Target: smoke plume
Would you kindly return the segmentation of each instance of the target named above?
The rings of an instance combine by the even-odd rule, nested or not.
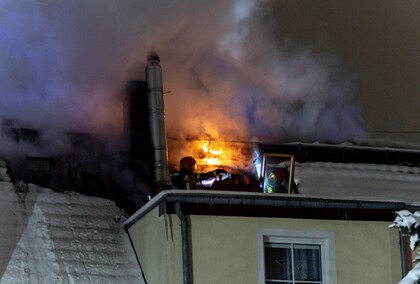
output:
[[[64,1],[0,0],[0,82],[2,89],[0,96],[0,118],[3,122],[13,120],[23,126],[58,131],[83,131],[103,134],[109,137],[120,137],[123,130],[123,87],[128,79],[144,79],[145,58],[149,50],[154,49],[160,55],[163,72],[167,129],[169,137],[204,137],[208,134],[230,140],[288,141],[292,140],[341,142],[364,134],[360,110],[352,101],[352,82],[338,58],[327,54],[317,54],[290,39],[275,38],[272,30],[279,29],[274,18],[270,18],[270,1],[244,0],[188,1],[145,0],[141,1],[84,0]],[[56,147],[65,147],[66,142],[59,142]]]

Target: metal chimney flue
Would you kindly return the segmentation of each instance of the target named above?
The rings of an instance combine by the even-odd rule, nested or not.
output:
[[[169,188],[169,176],[167,159],[168,160],[166,135],[164,111],[163,84],[162,83],[162,70],[160,64],[160,58],[156,52],[151,52],[147,58],[148,62],[146,68],[146,76],[148,99],[148,103],[151,138],[154,159],[153,163],[154,177],[154,195]]]

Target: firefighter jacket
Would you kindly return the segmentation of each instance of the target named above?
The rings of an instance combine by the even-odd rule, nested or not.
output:
[[[217,170],[206,173],[199,173],[182,171],[175,173],[171,174],[171,184],[174,189],[202,189],[204,188],[201,182],[203,180],[214,177],[221,173],[228,173],[224,170],[218,169]]]
[[[184,172],[180,172],[171,174],[171,184],[173,188],[178,189],[188,189],[186,190],[193,189],[200,189],[201,187],[201,177],[200,173],[196,173],[192,172],[188,173]]]

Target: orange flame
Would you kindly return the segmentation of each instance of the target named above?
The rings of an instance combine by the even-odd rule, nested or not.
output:
[[[252,150],[248,143],[227,141],[207,137],[205,140],[201,139],[181,140],[174,139],[169,141],[171,151],[169,153],[173,169],[176,170],[180,159],[185,156],[192,156],[195,158],[198,172],[206,172],[214,170],[218,168],[223,168],[231,171],[236,170],[240,171],[247,170],[253,170]]]
[[[214,149],[211,144],[209,140],[208,142],[203,144],[202,149],[204,154],[204,158],[202,160],[205,164],[210,165],[220,165],[222,162],[223,156],[222,156],[224,152],[221,147]]]

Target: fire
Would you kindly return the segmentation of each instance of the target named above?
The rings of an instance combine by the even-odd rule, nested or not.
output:
[[[207,137],[203,139],[190,139],[186,140],[176,139],[169,139],[168,141],[171,151],[169,155],[171,166],[175,171],[181,158],[187,156],[192,156],[196,160],[197,170],[199,172],[205,172],[212,171],[218,168],[222,168],[231,172],[234,171],[254,171],[254,168],[252,152],[252,145],[249,143],[233,141],[226,141],[218,136]]]
[[[202,145],[202,149],[204,156],[202,160],[205,164],[210,165],[221,165],[222,161],[225,157],[223,155],[224,152],[220,145],[216,150],[211,144],[211,140],[210,140]]]

